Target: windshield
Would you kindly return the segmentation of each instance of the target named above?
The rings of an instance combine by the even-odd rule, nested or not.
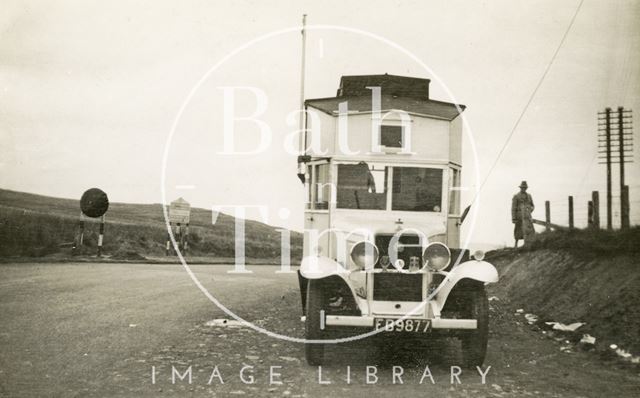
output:
[[[441,212],[443,174],[443,170],[434,168],[402,167],[394,167],[368,164],[364,162],[356,164],[338,164],[337,199],[337,207],[345,209],[357,209],[386,210],[388,186],[391,180],[392,189],[391,196],[391,210],[406,211]]]
[[[398,167],[393,167],[393,176],[392,210],[409,211],[417,211],[440,212],[441,208],[442,194],[442,170],[430,168]]]
[[[386,205],[388,167],[371,165],[364,162],[356,164],[342,164],[338,165],[337,207],[348,209],[371,209],[386,210]]]

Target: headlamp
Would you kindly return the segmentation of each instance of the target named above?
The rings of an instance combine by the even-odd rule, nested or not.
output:
[[[356,266],[360,269],[365,269],[367,270],[372,269],[377,262],[379,257],[379,252],[376,246],[369,242],[363,241],[354,245],[351,251],[350,255],[352,260]]]
[[[447,246],[439,242],[433,242],[427,246],[423,253],[423,263],[430,269],[434,271],[439,271],[445,269],[449,264],[451,259],[451,255],[450,251]]]
[[[485,252],[481,250],[476,250],[473,254],[472,256],[475,260],[480,261],[482,261],[485,257]]]

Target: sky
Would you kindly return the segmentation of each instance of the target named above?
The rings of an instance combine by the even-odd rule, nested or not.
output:
[[[288,1],[64,1],[4,1],[0,18],[0,188],[78,199],[87,187],[101,187],[113,202],[161,203],[163,186],[168,200],[182,196],[197,207],[233,204],[268,206],[271,224],[302,230],[304,192],[296,176],[296,157],[282,149],[285,138],[298,127],[287,123],[287,114],[299,107],[300,35],[298,28],[263,39],[228,57],[232,52],[265,35],[299,25],[302,13],[308,15],[306,98],[334,97],[341,75],[386,73],[431,78],[431,98],[465,104],[468,129],[463,146],[463,205],[472,201],[474,188],[486,179],[477,205],[478,217],[475,227],[463,230],[476,244],[511,245],[510,201],[521,180],[527,180],[536,205],[534,217],[544,219],[544,200],[551,201],[552,222],[567,224],[567,196],[574,195],[577,226],[586,224],[586,204],[592,190],[599,190],[604,207],[606,168],[597,162],[597,113],[607,107],[640,110],[640,2],[585,0],[560,51],[492,172],[488,173],[558,46],[580,1]],[[225,86],[258,87],[266,93],[268,107],[261,116],[271,128],[271,143],[259,154],[243,156],[222,155],[222,100]],[[627,165],[626,180],[631,192],[632,223],[640,223],[640,175],[635,162]],[[237,129],[236,144],[247,151],[257,147],[261,137],[255,127],[247,122]],[[237,115],[250,115],[256,108],[256,99],[248,90],[237,90]],[[614,224],[618,221],[618,172],[613,168]],[[405,48],[429,67],[429,72],[396,47]],[[259,218],[251,210],[246,217]]]

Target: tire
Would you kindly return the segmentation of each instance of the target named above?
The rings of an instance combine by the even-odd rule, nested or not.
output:
[[[467,332],[461,337],[463,362],[466,367],[482,366],[486,356],[488,340],[489,312],[488,299],[484,285],[477,288],[473,289],[468,292],[468,318],[477,320],[477,329]]]
[[[309,280],[307,288],[306,307],[305,334],[305,338],[311,340],[322,339],[324,334],[320,327],[320,311],[323,310],[324,294],[318,281]],[[322,365],[324,361],[324,344],[305,343],[305,354],[306,360],[309,365],[316,366]]]

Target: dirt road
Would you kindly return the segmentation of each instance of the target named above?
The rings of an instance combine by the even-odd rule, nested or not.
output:
[[[0,396],[265,396],[427,396],[564,396],[568,397],[639,396],[640,374],[586,352],[561,353],[560,344],[531,329],[513,310],[504,297],[491,302],[491,331],[489,353],[482,372],[487,372],[484,385],[477,370],[466,369],[456,378],[459,348],[455,341],[445,341],[427,358],[418,353],[411,344],[374,345],[370,340],[332,347],[327,354],[332,364],[319,369],[305,365],[302,345],[269,337],[244,327],[206,326],[208,320],[229,318],[201,293],[181,267],[172,265],[112,264],[6,264],[0,266]],[[254,274],[228,274],[229,266],[195,266],[194,270],[200,281],[224,304],[244,318],[274,332],[302,337],[299,296],[295,274],[276,274],[277,267],[250,267]]]

